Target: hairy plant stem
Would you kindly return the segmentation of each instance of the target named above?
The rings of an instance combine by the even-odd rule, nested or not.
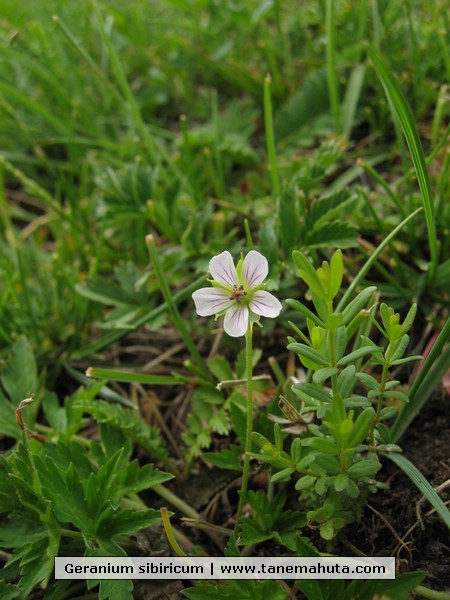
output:
[[[246,426],[245,449],[241,488],[234,533],[237,535],[240,525],[240,521],[242,514],[245,501],[244,497],[247,490],[250,464],[251,438],[253,423],[253,406],[252,399],[253,395],[252,366],[252,323],[250,320],[245,337],[246,343],[246,365],[247,387],[247,398],[246,409],[247,413]]]

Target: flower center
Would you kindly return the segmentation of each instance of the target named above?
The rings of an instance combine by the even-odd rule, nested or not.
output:
[[[230,298],[232,300],[236,300],[239,304],[241,300],[241,299],[247,295],[247,293],[244,289],[243,285],[240,285],[239,287],[235,284],[231,293]]]

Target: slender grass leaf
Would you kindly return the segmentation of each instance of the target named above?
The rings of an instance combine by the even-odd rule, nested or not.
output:
[[[179,385],[181,382],[174,377],[162,375],[139,373],[102,368],[92,368],[92,367],[87,370],[87,377],[95,377],[111,381],[117,381],[127,383],[136,383],[154,385]]]
[[[393,461],[397,466],[401,468],[404,472],[418,488],[430,503],[436,510],[443,520],[450,530],[450,512],[443,501],[438,495],[424,475],[420,471],[411,461],[402,454],[394,453],[383,453],[383,455]]]
[[[425,158],[416,124],[410,108],[387,65],[374,48],[369,48],[368,53],[382,82],[384,88],[394,110],[401,123],[402,130],[408,144],[422,196],[428,235],[431,263],[429,274],[429,281],[433,280],[436,271],[438,260],[438,249],[432,192]]]
[[[392,439],[396,443],[406,431],[411,423],[418,414],[433,392],[450,366],[450,344],[444,347],[450,338],[450,317],[449,317],[424,362],[418,375],[410,389],[409,396],[409,404],[405,405],[403,409],[399,414],[391,429]]]

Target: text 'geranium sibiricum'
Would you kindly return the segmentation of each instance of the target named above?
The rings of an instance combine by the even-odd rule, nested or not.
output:
[[[227,250],[212,258],[209,264],[209,271],[213,278],[210,282],[213,287],[199,289],[193,293],[193,299],[195,303],[197,313],[201,316],[224,315],[224,330],[230,336],[237,337],[245,335],[249,325],[250,315],[255,315],[273,318],[278,316],[282,308],[281,303],[270,293],[266,291],[264,281],[268,274],[268,263],[266,258],[257,251],[251,250],[244,259],[241,258],[235,267],[231,254]]]

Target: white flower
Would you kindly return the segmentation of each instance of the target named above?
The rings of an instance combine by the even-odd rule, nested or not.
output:
[[[213,288],[203,288],[192,293],[197,312],[200,316],[225,315],[224,324],[225,333],[233,337],[244,336],[248,328],[250,312],[257,315],[273,318],[279,315],[283,305],[272,294],[264,290],[264,281],[268,273],[268,263],[266,258],[257,251],[252,250],[247,255],[244,260],[240,259],[236,268],[231,255],[227,250],[212,258],[209,264],[209,271],[213,278],[211,282]]]

